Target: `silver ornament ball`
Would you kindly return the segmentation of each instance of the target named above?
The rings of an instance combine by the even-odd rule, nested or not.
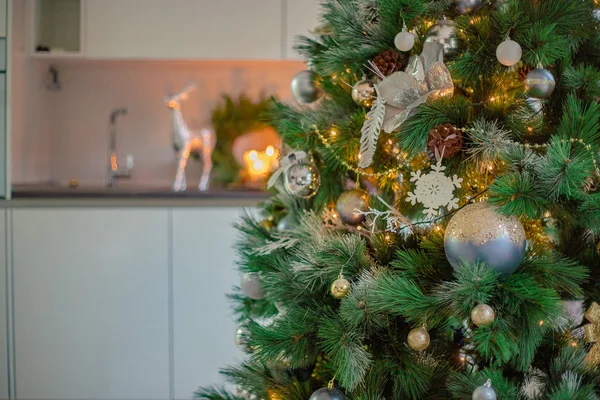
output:
[[[319,99],[323,94],[323,92],[319,81],[321,77],[316,73],[309,70],[305,70],[300,72],[299,72],[292,78],[291,85],[291,90],[295,99],[301,103],[311,103]]]
[[[291,195],[295,197],[307,199],[315,195],[317,192],[320,185],[320,176],[318,170],[314,165],[306,163],[302,163],[298,164],[295,164],[288,168],[285,175],[284,185],[287,192]]]
[[[310,396],[309,400],[344,400],[345,398],[344,394],[340,390],[333,388],[321,388],[316,391]]]
[[[429,28],[425,34],[425,42],[436,42],[441,44],[445,55],[451,55],[455,54],[459,47],[459,42],[456,37],[454,24],[452,21],[443,19],[438,21],[438,22]]]
[[[449,222],[445,230],[444,245],[446,256],[453,268],[459,268],[463,262],[482,262],[503,276],[515,271],[520,264],[525,254],[526,244],[525,230],[519,220],[513,216],[504,216],[497,211],[497,207],[486,202],[479,202],[468,205],[456,213]]]
[[[555,79],[551,72],[545,69],[538,68],[529,72],[525,80],[525,88],[529,96],[538,99],[544,99],[550,97],[554,90],[556,85]]]
[[[368,193],[361,189],[352,189],[342,193],[338,199],[336,207],[342,221],[349,225],[358,225],[366,220],[365,215],[358,212],[359,211],[365,212],[369,210],[370,202],[370,198]]]
[[[373,81],[366,79],[362,79],[355,84],[352,88],[351,95],[354,102],[358,105],[369,108],[372,104],[375,96],[375,87]]]
[[[500,63],[506,66],[512,66],[516,64],[521,60],[522,54],[522,50],[521,46],[517,42],[510,39],[507,39],[498,46],[496,50],[496,57]]]
[[[257,275],[252,273],[243,273],[240,286],[243,292],[250,298],[254,300],[260,300],[264,298],[264,293],[263,293],[260,281]]]
[[[292,229],[293,227],[292,221],[290,216],[285,216],[278,222],[277,226],[277,230],[281,232],[282,231],[284,231]]]
[[[467,14],[475,11],[480,8],[482,4],[482,0],[455,0],[455,5],[456,9],[459,14]]]
[[[472,396],[472,400],[496,400],[497,396],[495,391],[492,387],[491,380],[487,379],[489,380],[483,385],[475,389]]]
[[[413,48],[415,40],[415,36],[411,33],[404,29],[395,36],[394,43],[397,49],[404,52],[410,51]]]

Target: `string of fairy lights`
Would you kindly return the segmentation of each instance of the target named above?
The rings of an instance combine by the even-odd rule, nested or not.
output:
[[[313,125],[313,129],[317,136],[328,150],[331,150],[331,153],[338,163],[348,170],[353,172],[358,176],[365,176],[378,179],[385,177],[390,178],[394,178],[402,171],[404,167],[403,165],[399,165],[376,172],[372,172],[353,165],[340,157],[333,151],[332,146],[329,139],[318,129],[316,125]],[[587,143],[581,138],[571,138],[569,139],[561,139],[559,143],[564,144],[569,143],[582,145],[590,153],[595,173],[600,178],[600,168],[594,151],[591,145]],[[523,143],[522,146],[529,149],[542,150],[547,150],[549,146],[549,143],[537,144]],[[333,136],[337,135],[337,130],[332,128],[329,133]],[[463,131],[466,130],[463,128],[457,128]],[[356,158],[360,160],[360,155]]]
[[[404,167],[400,165],[377,172],[370,172],[357,166],[354,166],[345,160],[336,155],[335,152],[331,151],[337,162],[343,166],[348,170],[354,172],[358,176],[362,175],[365,176],[378,179],[386,176],[389,178],[393,178],[397,176]],[[333,150],[329,140],[326,138],[316,126],[312,126],[314,131],[324,145],[328,150]],[[337,131],[332,128],[329,133],[334,136],[337,135]],[[361,157],[358,155],[358,159]]]

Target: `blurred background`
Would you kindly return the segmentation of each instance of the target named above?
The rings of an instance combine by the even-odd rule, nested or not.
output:
[[[267,175],[277,167],[281,149],[279,134],[262,119],[272,97],[292,103],[291,81],[307,67],[293,48],[295,37],[317,27],[318,0],[0,0],[0,399],[189,399],[198,387],[221,383],[218,369],[244,356],[234,342],[236,328],[226,295],[240,281],[234,267],[235,221],[268,195],[264,191]]]

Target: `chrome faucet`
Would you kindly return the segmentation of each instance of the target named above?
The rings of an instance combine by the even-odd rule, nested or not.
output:
[[[107,179],[107,187],[115,187],[118,179],[129,178],[132,176],[133,158],[130,154],[126,156],[126,168],[120,168],[117,161],[116,126],[116,121],[119,115],[127,115],[127,108],[119,108],[112,111],[110,115],[109,138],[109,161]]]

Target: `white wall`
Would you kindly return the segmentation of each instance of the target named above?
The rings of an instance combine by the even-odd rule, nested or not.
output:
[[[239,62],[233,61],[174,61],[64,60],[30,59],[27,49],[26,0],[15,0],[12,18],[12,90],[10,97],[12,110],[11,149],[11,175],[13,183],[33,183],[54,180],[63,184],[76,177],[81,184],[104,185],[108,161],[108,118],[112,109],[123,106],[129,107],[129,114],[118,121],[118,146],[122,159],[128,152],[134,156],[135,169],[130,183],[136,185],[170,187],[175,169],[175,156],[171,145],[169,113],[163,102],[167,86],[174,90],[192,79],[200,83],[200,87],[183,107],[184,115],[191,127],[196,129],[208,126],[211,112],[224,94],[235,96],[245,93],[256,99],[260,93],[279,96],[283,100],[290,99],[290,81],[294,74],[306,67],[302,61]],[[285,21],[282,25],[282,52],[290,56],[295,36],[316,25],[317,0],[284,1]],[[51,64],[59,68],[62,91],[54,92],[46,89],[51,77],[47,70]],[[200,176],[200,167],[194,160],[188,174],[192,187]],[[219,46],[220,41],[216,36],[213,46]]]
[[[50,92],[44,89],[44,80],[49,63],[40,61],[33,61],[29,59],[26,50],[25,36],[23,32],[25,25],[25,1],[18,0],[12,2],[13,8],[13,16],[11,37],[12,45],[10,72],[12,86],[11,91],[8,95],[11,111],[11,172],[12,180],[18,182],[28,182],[45,181],[50,179],[50,143],[52,136],[52,121]]]
[[[289,83],[293,75],[305,67],[302,62],[220,62],[74,61],[57,63],[62,89],[56,93],[45,88],[50,81],[49,62],[45,60],[29,60],[18,54],[13,59],[13,89],[11,98],[13,111],[12,138],[12,183],[27,183],[54,180],[64,183],[76,177],[81,184],[102,185],[105,181],[108,149],[108,124],[110,112],[115,108],[124,106],[129,108],[128,115],[118,119],[118,152],[123,159],[128,152],[134,156],[135,169],[130,184],[167,187],[172,183],[176,162],[171,140],[170,115],[163,101],[167,88],[174,90],[194,79],[200,86],[183,106],[184,116],[192,129],[210,126],[210,114],[225,93],[234,96],[245,93],[256,99],[261,94],[276,95],[285,100],[290,98]],[[188,170],[188,181],[197,182],[200,176],[200,164],[192,160],[192,166]]]
[[[118,149],[121,157],[130,152],[134,157],[135,167],[132,184],[169,186],[173,179],[176,163],[171,139],[170,114],[163,101],[167,87],[178,88],[193,80],[199,83],[199,87],[183,106],[184,116],[193,130],[210,125],[211,112],[225,93],[236,96],[243,92],[255,98],[261,93],[276,94],[284,99],[289,98],[289,83],[294,74],[305,67],[301,62],[209,62],[87,61],[59,64],[62,91],[49,94],[53,108],[53,138],[49,149],[51,156],[51,178],[64,182],[76,177],[81,183],[100,184],[104,182],[107,163],[108,129],[108,119],[112,109],[124,106],[129,109],[128,115],[118,119]],[[197,182],[200,176],[200,165],[193,160],[187,181]]]

